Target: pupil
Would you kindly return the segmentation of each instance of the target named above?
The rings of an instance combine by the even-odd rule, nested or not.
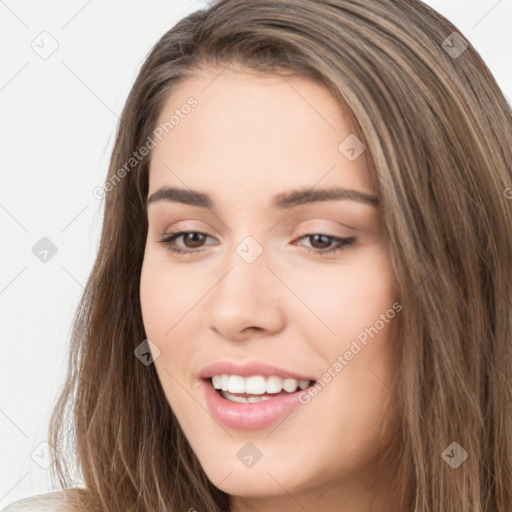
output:
[[[187,233],[185,236],[185,242],[187,246],[188,244],[186,243],[187,239],[188,239],[192,241],[192,247],[195,247],[200,246],[202,240],[200,239],[204,236],[203,235],[202,233]],[[196,238],[196,240],[195,241],[192,239]],[[195,243],[193,242],[199,242],[197,243],[193,244]],[[198,239],[199,236],[199,241]]]
[[[320,244],[321,248],[324,248],[329,245],[329,238],[324,235],[321,234],[317,235],[312,235],[312,237],[315,241],[316,237],[322,237],[324,238],[324,242],[322,243],[321,241]],[[313,245],[315,245],[314,243]]]

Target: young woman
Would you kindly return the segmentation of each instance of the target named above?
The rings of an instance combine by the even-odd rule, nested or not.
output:
[[[57,452],[56,467],[62,491],[6,508],[15,511],[55,504],[68,511],[244,511],[509,512],[512,508],[512,114],[503,94],[478,54],[447,20],[418,0],[262,0],[220,0],[182,20],[158,41],[142,67],[124,108],[105,186],[105,212],[99,252],[75,320],[66,384],[51,420],[50,443]],[[74,488],[65,447],[72,448],[84,487]]]

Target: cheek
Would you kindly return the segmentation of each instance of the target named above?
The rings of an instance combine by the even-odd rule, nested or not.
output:
[[[199,389],[191,389],[188,384],[191,373],[190,364],[198,350],[194,342],[197,337],[192,326],[197,326],[198,322],[191,322],[201,305],[198,301],[204,293],[191,279],[185,280],[183,274],[175,271],[170,272],[166,265],[159,265],[149,257],[143,264],[140,283],[140,297],[143,320],[146,336],[158,347],[159,355],[154,360],[155,369],[165,398],[182,429],[189,436],[197,430],[197,426],[204,424],[206,418],[205,411],[192,396],[199,393]]]
[[[198,338],[197,331],[200,327],[198,319],[203,317],[202,309],[205,303],[203,297],[211,285],[203,278],[186,270],[186,262],[182,272],[175,264],[171,267],[167,254],[163,251],[146,248],[140,279],[140,298],[142,317],[146,336],[158,347],[159,353],[153,360],[165,393],[173,406],[182,399],[189,403],[191,398],[186,395],[182,396],[183,390],[178,383],[189,377],[190,362],[198,350],[193,341]]]
[[[360,252],[351,260],[336,266],[328,266],[314,273],[305,273],[298,279],[294,277],[298,296],[303,298],[308,307],[324,325],[319,321],[314,323],[315,327],[323,329],[321,338],[329,342],[327,345],[340,350],[367,328],[377,323],[379,330],[382,329],[381,315],[386,314],[396,300],[395,279],[388,256],[383,247],[376,246]],[[316,334],[311,333],[312,339],[318,338],[318,328]]]
[[[162,273],[159,266],[152,256],[151,252],[146,251],[141,271],[140,282],[140,301],[144,327],[147,335],[149,339],[158,338],[161,333],[165,332],[164,327],[168,320],[162,313],[167,307],[172,305],[172,293],[166,294],[166,275]]]
[[[183,275],[176,271],[170,272],[164,257],[156,251],[146,250],[141,272],[140,283],[140,298],[143,323],[146,336],[158,347],[159,353],[157,357],[153,353],[155,367],[162,385],[163,392],[174,411],[183,402],[190,404],[190,396],[182,396],[183,390],[177,382],[183,382],[183,374],[194,350],[189,341],[189,337],[183,334],[183,327],[187,325],[187,313],[190,309],[191,305],[197,302],[196,294],[191,289],[195,285],[189,281],[189,286],[184,282]]]
[[[169,268],[169,263],[164,252],[150,249],[146,249],[140,277],[140,300],[144,326],[148,337],[154,336],[156,340],[164,340],[171,337],[173,329],[187,313],[193,305],[197,303],[205,291],[201,291],[205,286],[190,277],[190,273],[174,268]]]
[[[375,258],[367,265],[362,264],[347,281],[346,293],[339,297],[338,303],[340,307],[337,326],[343,335],[343,341],[357,337],[364,339],[364,333],[372,327],[382,332],[383,336],[387,336],[385,326],[387,322],[383,324],[382,315],[387,318],[395,313],[392,307],[397,298],[395,293],[394,276],[385,258]]]
[[[358,435],[369,440],[380,427],[382,418],[387,416],[388,399],[393,401],[392,387],[399,365],[398,319],[400,314],[395,291],[395,278],[386,252],[381,246],[363,253],[349,265],[337,267],[330,275],[325,275],[315,281],[316,288],[307,296],[307,289],[313,290],[310,282],[303,281],[302,290],[304,297],[308,296],[308,305],[329,328],[331,333],[316,320],[309,331],[309,338],[315,341],[315,349],[326,363],[321,379],[323,387],[319,393],[323,398],[312,398],[312,407],[319,407],[316,414],[322,414],[321,406],[327,402],[338,405],[331,412],[334,425],[342,425],[347,438],[359,439]],[[347,423],[347,416],[352,420]]]

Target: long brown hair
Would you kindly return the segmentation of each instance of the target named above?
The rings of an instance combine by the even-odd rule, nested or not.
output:
[[[498,85],[477,52],[447,19],[417,0],[221,0],[181,20],[158,41],[143,64],[123,110],[108,173],[103,226],[97,257],[77,310],[71,338],[67,379],[51,417],[49,442],[56,452],[54,471],[63,489],[73,486],[73,463],[86,487],[74,493],[73,510],[130,511],[229,510],[230,498],[208,480],[164,397],[154,366],[141,364],[133,352],[145,337],[139,300],[139,281],[147,231],[145,209],[150,155],[126,170],[126,162],[152,135],[164,103],[176,85],[205,65],[221,70],[227,65],[239,65],[257,72],[276,73],[284,69],[323,84],[350,110],[366,148],[370,170],[376,181],[402,308],[401,319],[402,365],[399,400],[401,424],[395,471],[400,512],[511,512],[512,506],[512,112]],[[467,453],[467,459],[456,467],[449,459]]]

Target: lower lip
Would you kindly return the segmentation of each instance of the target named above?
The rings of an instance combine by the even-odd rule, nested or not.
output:
[[[299,394],[306,390],[302,390],[286,395],[282,395],[263,401],[255,403],[245,403],[233,402],[224,398],[213,386],[210,380],[202,380],[207,404],[210,411],[217,420],[227,427],[243,430],[260,430],[271,426],[277,422],[283,419],[295,409],[302,404],[299,400]]]

